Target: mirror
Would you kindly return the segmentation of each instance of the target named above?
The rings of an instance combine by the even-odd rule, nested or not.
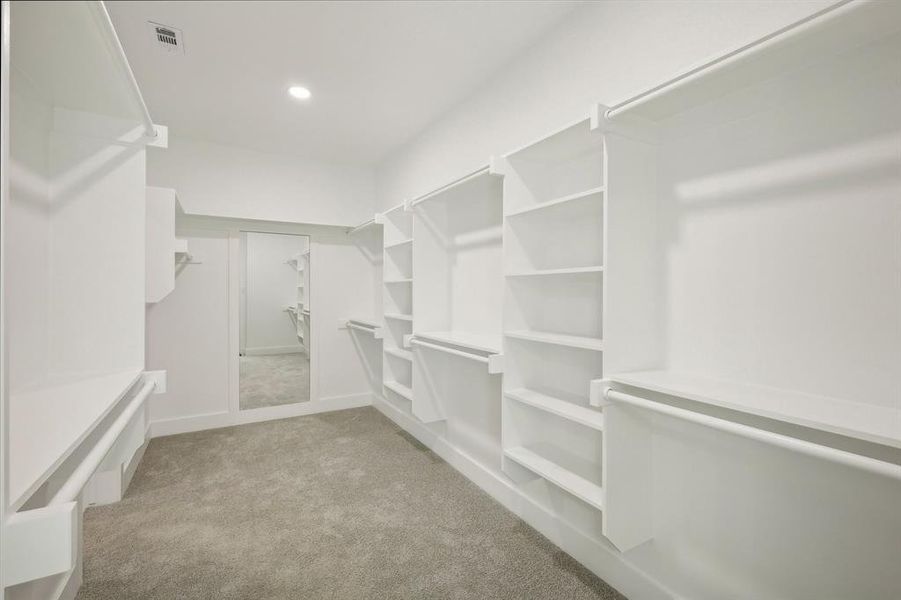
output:
[[[241,255],[239,359],[239,404],[241,411],[310,401],[310,244],[308,236],[252,232],[241,232]]]

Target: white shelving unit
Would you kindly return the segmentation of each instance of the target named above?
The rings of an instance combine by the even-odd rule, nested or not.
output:
[[[476,401],[495,403],[500,402],[500,381],[495,375],[503,371],[501,335],[502,288],[502,181],[495,169],[489,165],[413,202],[416,236],[412,245],[415,257],[413,299],[416,317],[412,345],[413,349],[414,415],[426,423],[445,419],[450,403],[464,394]]]
[[[110,412],[141,377],[141,369],[136,369],[101,377],[88,378],[23,390],[11,397],[9,417],[16,427],[10,430],[10,447],[25,450],[10,464],[9,490],[12,507],[20,507],[43,484],[88,435]]]
[[[385,212],[377,220],[383,223],[383,277],[382,282],[384,330],[383,351],[383,379],[386,398],[406,412],[412,411],[413,391],[412,355],[405,347],[405,340],[411,335],[413,327],[413,244],[414,226],[412,214],[405,205],[401,204]]]
[[[359,308],[361,312],[339,323],[339,329],[347,327],[355,351],[358,355],[370,384],[373,395],[381,397],[385,394],[383,380],[385,371],[384,364],[385,359],[384,346],[386,335],[390,335],[384,323],[382,306],[384,289],[383,267],[384,261],[384,220],[381,214],[377,214],[370,220],[348,231],[349,239],[372,266],[371,277],[367,283],[371,294],[361,294]]]
[[[892,597],[901,579],[882,557],[894,556],[899,522],[885,518],[901,500],[901,408],[898,399],[901,338],[873,334],[898,329],[901,298],[897,282],[896,228],[882,227],[897,215],[897,181],[873,176],[885,162],[877,149],[885,131],[896,138],[899,124],[897,77],[901,9],[897,3],[855,2],[837,4],[814,18],[621,103],[597,120],[604,133],[607,160],[604,295],[604,369],[613,400],[603,401],[604,443],[602,458],[603,534],[635,565],[683,597]],[[897,174],[897,152],[890,161]]]
[[[183,212],[174,189],[149,186],[146,189],[146,254],[145,299],[147,303],[158,303],[174,290],[177,263],[189,256],[187,240],[175,238],[176,217]]]
[[[578,501],[584,506],[572,510],[568,519],[583,530],[599,532],[604,499],[602,484],[602,453],[604,421],[601,411],[589,405],[589,383],[602,374],[604,344],[605,186],[603,136],[585,120],[506,156],[500,168],[504,174],[504,353],[506,358],[502,420],[503,469],[536,501],[552,506]]]
[[[386,275],[384,287],[407,291],[407,279],[414,279],[412,307],[386,306],[385,319],[401,328],[415,314],[412,334],[401,335],[414,349],[386,349],[386,360],[414,362],[413,385],[396,382],[386,388],[412,401],[414,415],[447,433],[443,439],[489,471],[495,467],[494,422],[478,385],[446,391],[447,381],[480,382],[488,356],[503,358],[500,466],[527,499],[585,536],[619,548],[625,561],[682,597],[889,597],[901,584],[896,568],[898,486],[893,468],[901,463],[901,408],[896,402],[899,380],[897,255],[885,250],[897,247],[897,151],[899,124],[897,74],[901,5],[886,2],[838,3],[812,18],[654,88],[610,109],[601,106],[589,117],[504,156],[495,170],[503,176],[502,276],[471,270],[458,248],[496,248],[488,219],[477,221],[495,204],[476,201],[489,169],[480,170],[415,201],[416,236],[395,235],[384,251],[415,268],[415,275]],[[460,306],[503,321],[501,332],[483,324],[461,326]],[[501,310],[490,302],[493,281],[503,281]],[[598,398],[601,384],[620,392],[619,403]],[[729,424],[765,432],[741,436]],[[805,454],[794,441],[823,446]],[[843,459],[823,460],[831,451]]]
[[[144,367],[144,331],[145,301],[161,299],[173,285],[176,246],[174,236],[175,201],[150,205],[147,201],[144,115],[135,99],[136,90],[121,69],[121,58],[112,46],[101,3],[72,2],[63,4],[15,3],[10,8],[10,34],[9,161],[23,168],[8,170],[10,185],[3,204],[4,308],[5,381],[8,386],[5,458],[8,470],[8,492],[2,500],[7,517],[23,507],[29,498],[104,421],[103,417],[120,405]],[[152,257],[147,255],[148,209],[157,218]],[[145,274],[147,263],[162,257],[161,268]],[[40,496],[30,505],[37,510],[42,506]],[[145,298],[147,279],[155,284]]]
[[[309,298],[311,263],[309,241],[305,241],[306,249],[290,257],[286,262],[296,270],[296,300],[295,305],[288,308],[296,327],[296,334],[306,356],[310,357],[311,312]]]

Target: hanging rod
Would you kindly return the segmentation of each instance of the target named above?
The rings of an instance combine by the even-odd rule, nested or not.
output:
[[[101,25],[101,29],[112,52],[113,58],[117,66],[128,82],[130,92],[140,111],[146,137],[153,139],[158,137],[158,133],[154,124],[135,77],[114,27],[107,9],[103,1],[97,1],[88,3]]]
[[[841,1],[787,26],[683,73],[607,109],[605,115],[608,120],[612,120],[656,98],[706,75],[732,65],[785,40],[791,36],[815,26],[813,22],[830,13],[850,3],[855,0],[841,0]]]
[[[131,419],[144,404],[147,398],[155,390],[155,382],[147,381],[107,430],[64,483],[55,493],[48,504],[51,505],[72,502],[77,498],[88,481],[100,465]]]
[[[427,348],[440,351],[457,356],[463,357],[478,362],[489,364],[489,357],[453,349],[448,347],[419,340],[414,337],[410,340],[410,344],[417,345]]]
[[[480,355],[451,348],[446,346],[423,341],[418,339],[415,336],[410,338],[409,345],[415,345],[460,357],[488,365],[488,374],[498,374],[503,373],[503,354]]]
[[[350,235],[377,223],[376,219],[372,218],[352,228],[347,231],[347,235]]]
[[[348,321],[346,324],[346,328],[365,332],[374,336],[375,339],[381,339],[382,337],[381,328],[377,327],[369,327],[358,324],[352,321]]]
[[[487,165],[460,177],[438,188],[416,198],[410,202],[410,206],[413,207],[420,203],[430,199],[439,194],[484,174],[491,172],[491,166]]]
[[[901,465],[895,464],[765,430],[653,401],[607,388],[603,396],[610,401],[618,402],[697,424],[728,433],[816,458],[862,470],[901,481]]]

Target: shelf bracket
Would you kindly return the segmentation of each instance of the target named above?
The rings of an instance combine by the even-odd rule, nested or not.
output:
[[[596,379],[590,381],[589,388],[589,404],[594,407],[602,408],[609,405],[610,401],[606,397],[607,391],[612,389],[612,381],[608,379]]]
[[[590,129],[607,134],[614,134],[648,144],[654,145],[658,143],[659,136],[658,129],[655,123],[633,116],[622,116],[613,121],[609,116],[610,108],[599,104],[592,111],[590,119]]]
[[[14,585],[70,571],[75,567],[79,544],[78,527],[78,502],[73,501],[25,511],[10,515],[2,529],[2,568],[4,575],[4,585],[8,587]]]

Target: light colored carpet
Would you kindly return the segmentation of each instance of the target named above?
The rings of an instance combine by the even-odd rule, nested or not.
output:
[[[241,356],[240,361],[240,370],[239,405],[242,410],[271,406],[275,406],[310,401],[310,373],[309,358],[300,352],[290,354]]]
[[[126,498],[116,504],[88,509],[84,515],[85,581],[79,600],[264,599],[447,599],[464,600],[623,599],[620,595],[491,498],[371,407],[152,439]]]

